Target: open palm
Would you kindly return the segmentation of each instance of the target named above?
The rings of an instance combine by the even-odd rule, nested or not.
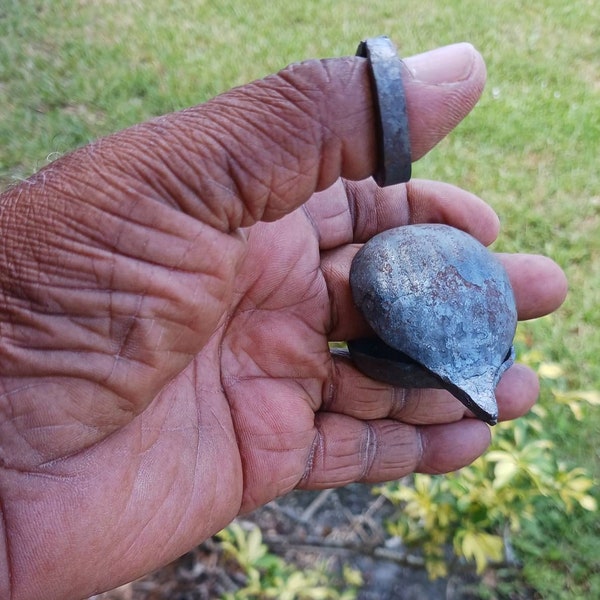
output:
[[[497,217],[482,201],[452,186],[422,181],[380,191],[367,176],[373,171],[375,142],[371,99],[364,61],[355,58],[295,66],[271,78],[226,94],[208,104],[129,129],[69,155],[2,196],[2,322],[0,419],[0,525],[4,540],[0,590],[8,598],[73,598],[111,587],[166,563],[230,522],[235,517],[297,487],[330,487],[356,481],[383,481],[418,470],[442,473],[468,463],[486,448],[488,427],[468,417],[463,406],[445,392],[397,390],[362,377],[345,358],[330,353],[329,342],[363,335],[368,328],[353,306],[348,286],[349,265],[359,245],[383,229],[414,222],[446,222],[490,243],[497,233]],[[469,46],[459,46],[434,60],[466,63],[455,82],[426,79],[428,58],[414,58],[406,85],[414,159],[428,151],[472,108],[483,86],[484,64]],[[560,305],[566,285],[558,267],[543,257],[503,257],[512,279],[522,319],[542,315]],[[513,418],[526,411],[536,397],[536,378],[524,368],[514,367],[497,388],[501,418]]]

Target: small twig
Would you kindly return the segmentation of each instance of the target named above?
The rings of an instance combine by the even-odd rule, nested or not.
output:
[[[332,488],[323,490],[310,504],[303,512],[300,517],[307,524],[312,518],[316,512],[326,501],[329,497],[335,490]]]
[[[306,526],[307,522],[295,510],[291,509],[286,506],[278,504],[276,501],[272,501],[267,504],[263,507],[279,513],[283,515],[292,521],[301,525]]]
[[[366,512],[365,511],[365,516],[372,517],[374,513],[376,513],[387,501],[386,497],[380,494],[369,506]]]
[[[406,552],[402,552],[378,546],[374,547],[362,544],[336,542],[313,537],[309,537],[301,541],[290,539],[284,536],[273,535],[264,537],[263,541],[272,549],[283,547],[288,550],[291,548],[298,550],[320,553],[324,552],[345,555],[354,555],[358,554],[375,558],[391,561],[406,566],[414,568],[423,568],[425,565],[425,560],[421,557],[410,554]]]
[[[415,568],[425,568],[425,559],[419,556],[382,547],[376,547],[371,555],[376,558],[392,561],[403,565]]]
[[[232,577],[223,569],[219,569],[219,570],[216,574],[217,578],[223,589],[227,592],[234,592],[241,587],[241,584],[236,583]]]

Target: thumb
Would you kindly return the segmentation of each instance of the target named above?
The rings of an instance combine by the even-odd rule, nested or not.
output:
[[[98,191],[92,174],[105,173],[104,190],[121,199],[123,188],[172,203],[184,212],[222,231],[229,231],[263,220],[274,220],[290,212],[306,201],[316,191],[327,188],[340,176],[350,179],[364,179],[375,171],[377,155],[375,111],[367,60],[355,57],[314,61],[291,65],[277,74],[225,93],[202,105],[162,117],[115,134],[66,159],[64,168],[74,168],[81,182],[81,173],[92,173],[90,184]],[[482,58],[470,44],[457,44],[405,59],[404,80],[413,161],[417,160],[432,148],[466,116],[478,100],[485,82],[485,68]]]
[[[340,176],[359,180],[374,172],[376,150],[374,106],[366,60],[350,57],[292,65],[278,74],[221,95],[208,103],[123,130],[58,159],[27,181],[0,196],[0,216],[0,324],[4,325],[0,358],[3,389],[23,398],[18,405],[38,418],[18,421],[33,435],[22,434],[24,456],[37,442],[44,461],[72,453],[109,433],[143,409],[169,380],[183,369],[212,336],[231,299],[236,268],[244,252],[242,236],[227,234],[261,219],[273,220],[295,209],[318,190],[328,187]],[[466,115],[478,99],[485,79],[484,63],[472,47],[463,43],[406,60],[405,88],[414,160],[429,150]],[[56,446],[47,450],[42,428],[47,427]],[[49,393],[38,386],[41,377],[48,382]],[[77,423],[72,427],[55,428],[60,422]],[[45,405],[45,394],[57,400]]]

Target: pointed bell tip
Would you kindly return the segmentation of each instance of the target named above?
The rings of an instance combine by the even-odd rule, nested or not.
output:
[[[476,417],[490,425],[496,425],[498,421],[498,408],[494,392],[493,391],[488,394],[479,394],[470,397],[470,410],[474,413]]]
[[[498,422],[498,415],[497,411],[494,413],[486,413],[482,418],[482,420],[488,424],[488,425],[493,426],[497,424]]]
[[[494,389],[486,387],[482,389],[483,386],[473,385],[458,386],[451,384],[446,388],[451,392],[479,419],[491,425],[497,424],[498,420],[498,408]]]

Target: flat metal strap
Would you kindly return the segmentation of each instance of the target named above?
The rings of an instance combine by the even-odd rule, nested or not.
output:
[[[403,65],[394,45],[386,35],[362,40],[358,47],[356,55],[368,59],[370,66],[372,85],[377,104],[378,120],[378,165],[373,177],[376,183],[381,187],[407,182],[411,177],[411,153],[408,120],[402,75]]]

